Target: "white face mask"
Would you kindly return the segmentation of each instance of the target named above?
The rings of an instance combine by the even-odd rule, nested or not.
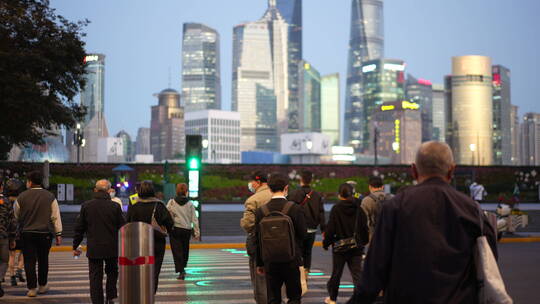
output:
[[[255,193],[256,189],[253,187],[251,182],[248,182],[248,188],[250,192]]]
[[[109,193],[111,198],[111,199],[115,197],[116,193],[114,190],[113,192],[111,192]]]

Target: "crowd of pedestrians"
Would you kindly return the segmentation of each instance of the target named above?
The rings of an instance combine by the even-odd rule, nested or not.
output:
[[[326,221],[323,195],[312,188],[313,172],[301,171],[298,189],[291,190],[289,177],[281,173],[254,172],[248,179],[248,189],[253,193],[246,201],[240,225],[247,235],[246,242],[254,298],[257,304],[280,304],[285,297],[290,304],[300,303],[308,290],[307,279],[312,268],[312,249],[316,240],[317,230],[321,232],[323,250],[332,250],[332,273],[327,283],[328,297],[322,301],[328,304],[337,303],[341,278],[346,264],[350,272],[354,286],[353,296],[346,303],[372,303],[384,299],[384,303],[478,303],[478,289],[474,257],[475,239],[484,234],[493,253],[497,256],[496,233],[490,223],[480,211],[478,203],[483,197],[485,190],[477,184],[471,185],[471,196],[460,193],[449,184],[455,168],[452,152],[447,144],[430,142],[421,145],[412,169],[416,185],[401,189],[395,196],[385,192],[383,181],[379,176],[369,177],[367,196],[360,195],[352,181],[341,184],[337,190],[338,202],[334,204]],[[178,184],[175,197],[165,204],[158,196],[151,181],[142,181],[136,185],[136,195],[131,196],[126,215],[122,210],[122,202],[117,199],[109,181],[105,179],[96,182],[92,199],[82,204],[75,226],[72,247],[75,258],[82,254],[81,244],[86,236],[86,255],[88,259],[91,303],[113,303],[117,295],[118,265],[118,230],[128,222],[145,222],[153,226],[155,267],[154,276],[154,294],[157,290],[168,235],[179,281],[185,279],[191,239],[200,240],[200,230],[195,206],[188,198],[187,184]],[[59,246],[62,241],[62,222],[58,204],[53,194],[42,188],[43,176],[38,170],[26,174],[26,191],[22,182],[12,179],[0,182],[0,279],[9,274],[12,286],[26,282],[29,298],[48,292],[48,258],[53,240]],[[104,273],[107,277],[104,294],[103,285]],[[0,298],[5,293],[0,283]]]

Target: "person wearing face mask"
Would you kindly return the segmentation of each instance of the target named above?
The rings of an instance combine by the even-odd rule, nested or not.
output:
[[[255,212],[258,208],[267,203],[271,200],[272,194],[267,184],[267,174],[260,171],[255,172],[249,177],[248,188],[253,194],[246,200],[244,213],[240,221],[240,225],[245,232],[247,233],[246,246],[249,257],[250,275],[252,284],[254,291],[254,297],[257,304],[266,304],[267,302],[266,281],[264,276],[257,275],[256,270],[256,247],[254,242],[255,224]]]
[[[116,197],[116,191],[115,189],[111,187],[108,192],[109,192],[110,197],[112,201],[118,204],[120,204],[119,205],[122,211],[123,205],[123,204],[120,198]]]

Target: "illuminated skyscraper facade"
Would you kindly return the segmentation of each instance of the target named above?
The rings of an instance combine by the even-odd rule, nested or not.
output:
[[[233,43],[232,110],[240,112],[241,118],[241,139],[240,143],[241,151],[258,150],[277,151],[279,147],[279,134],[285,133],[288,129],[288,113],[289,109],[288,90],[288,26],[275,5],[275,0],[270,0],[268,9],[260,20],[239,25],[234,28],[233,35]]]
[[[501,165],[512,165],[512,149],[511,142],[512,138],[511,129],[511,112],[512,110],[510,90],[510,70],[503,66],[499,65],[494,65],[492,68],[493,100],[492,98],[493,112],[493,150],[494,164]]]
[[[331,145],[340,145],[340,139],[340,88],[339,73],[332,74],[321,76],[321,133],[325,134],[330,136]]]
[[[483,56],[472,55],[452,57],[451,97],[452,125],[452,141],[449,145],[453,148],[456,164],[493,165],[493,116],[492,93],[492,79],[491,58]]]
[[[299,124],[301,132],[321,132],[321,81],[320,74],[311,64],[303,60],[299,63],[299,68],[300,72],[299,77],[299,107],[298,111],[299,115]]]
[[[412,76],[413,75],[408,75],[406,85],[406,98],[411,102],[416,103],[420,105],[421,118],[422,122],[422,142],[431,141],[433,138],[433,97],[432,84],[430,81],[423,79],[418,79]]]
[[[345,120],[344,137],[345,143],[354,146],[357,151],[361,151],[364,146],[366,130],[363,119],[367,114],[366,106],[362,100],[363,91],[362,66],[367,61],[384,57],[384,31],[383,0],[352,0],[351,13],[351,23],[348,56],[348,65],[346,89]]]
[[[184,23],[183,28],[182,59],[182,95],[183,103],[187,112],[208,109],[221,109],[221,104],[220,59],[219,34],[213,29],[205,25],[197,23]]]
[[[363,75],[363,93],[361,97],[363,108],[361,116],[357,116],[350,122],[361,127],[357,132],[361,134],[353,133],[358,139],[351,143],[360,151],[367,152],[371,146],[371,142],[372,138],[370,132],[372,125],[372,114],[382,105],[388,102],[403,101],[405,98],[405,79],[404,74],[405,68],[405,64],[402,60],[392,59],[378,59],[365,62],[361,67]]]
[[[303,57],[302,52],[302,0],[276,0],[277,8],[289,26],[288,37],[288,66],[289,88],[289,103],[292,108],[294,104],[298,108],[299,98],[299,93],[298,80],[300,71],[299,68],[299,64]],[[289,120],[288,122],[290,131],[298,131],[298,116],[296,116],[289,110]]]

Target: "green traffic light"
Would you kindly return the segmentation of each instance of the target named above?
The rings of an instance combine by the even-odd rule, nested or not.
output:
[[[191,170],[198,170],[199,168],[199,159],[195,158],[190,158],[188,162],[188,168]]]

